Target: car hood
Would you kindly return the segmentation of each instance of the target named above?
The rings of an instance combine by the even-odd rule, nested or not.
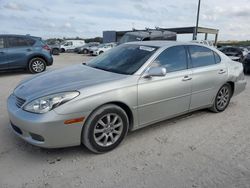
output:
[[[44,96],[51,94],[56,93],[67,91],[72,91],[79,90],[86,87],[95,85],[107,82],[111,82],[128,77],[128,75],[123,75],[110,72],[97,69],[84,65],[78,65],[58,70],[52,71],[38,75],[24,81],[19,84],[14,91],[14,95],[23,99],[28,100]]]

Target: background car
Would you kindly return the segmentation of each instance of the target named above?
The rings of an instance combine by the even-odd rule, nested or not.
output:
[[[61,43],[61,47],[60,50],[61,52],[72,51],[76,48],[81,46],[85,45],[85,41],[83,40],[65,40],[65,41]]]
[[[53,64],[53,60],[50,47],[45,43],[43,42],[41,38],[27,35],[0,35],[0,70],[17,69],[26,69],[33,73],[38,73],[42,72],[46,70],[46,66],[49,66]]]
[[[176,33],[174,32],[169,31],[155,30],[149,30],[145,31],[134,31],[125,33],[121,38],[119,42],[120,44],[128,42],[138,41],[142,41],[159,40],[176,40],[177,38]]]
[[[98,46],[97,47],[97,48],[91,51],[91,54],[95,56],[97,56],[115,47],[116,46],[118,45],[115,43],[105,43],[105,44]]]
[[[190,42],[202,44],[213,47],[214,45],[213,41],[205,40],[193,40]]]
[[[51,50],[52,55],[59,55],[60,53],[60,44],[51,44],[47,43],[49,46]]]
[[[249,73],[250,71],[250,53],[249,53],[244,57],[243,62],[244,72],[247,73]]]
[[[248,54],[248,51],[245,50],[245,48],[235,47],[223,47],[221,48],[220,49],[221,53],[222,52],[231,58],[232,60],[242,62],[244,57]]]
[[[74,52],[78,53],[79,54],[88,54],[90,51],[91,47],[96,47],[101,44],[98,42],[91,42],[89,43],[88,43],[80,47],[75,48]]]

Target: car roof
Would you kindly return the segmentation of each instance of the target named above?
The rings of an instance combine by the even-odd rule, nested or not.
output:
[[[129,42],[125,44],[132,44],[145,45],[159,47],[165,47],[177,45],[195,45],[208,47],[208,46],[201,44],[197,43],[187,42],[171,41],[166,41],[162,40],[156,41],[158,40],[154,40],[150,41],[141,41]]]
[[[131,35],[141,37],[157,36],[169,35],[170,34],[175,34],[175,32],[169,31],[152,30],[151,30],[147,31],[134,31],[125,33],[125,35],[128,34],[126,35]]]
[[[0,34],[0,37],[24,37],[36,39],[41,40],[43,39],[40,37],[28,35],[24,35],[12,34]]]

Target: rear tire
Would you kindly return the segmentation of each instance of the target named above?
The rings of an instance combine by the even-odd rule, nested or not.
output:
[[[86,50],[85,48],[83,51],[83,54],[87,54],[88,52],[87,48]]]
[[[52,49],[52,54],[55,55],[59,55],[60,51],[59,49],[55,48],[56,49]]]
[[[102,153],[110,151],[117,147],[123,140],[128,132],[129,122],[126,112],[118,106],[112,104],[108,104],[101,107],[93,112],[87,120],[84,125],[82,132],[82,143],[90,150],[95,153]]]
[[[44,72],[46,69],[46,63],[44,59],[40,58],[34,58],[30,60],[28,66],[28,70],[33,74]]]
[[[232,96],[232,89],[230,85],[230,84],[226,83],[228,84],[224,84],[219,90],[214,100],[214,104],[213,105],[210,109],[212,111],[216,113],[221,112],[225,110],[229,104]]]
[[[60,51],[62,53],[64,53],[66,50],[63,48],[61,48]]]

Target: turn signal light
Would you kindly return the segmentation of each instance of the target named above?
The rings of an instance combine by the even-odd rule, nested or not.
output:
[[[82,121],[86,118],[85,117],[81,117],[79,118],[72,119],[66,120],[65,119],[64,124],[71,124],[75,123],[84,122]]]

